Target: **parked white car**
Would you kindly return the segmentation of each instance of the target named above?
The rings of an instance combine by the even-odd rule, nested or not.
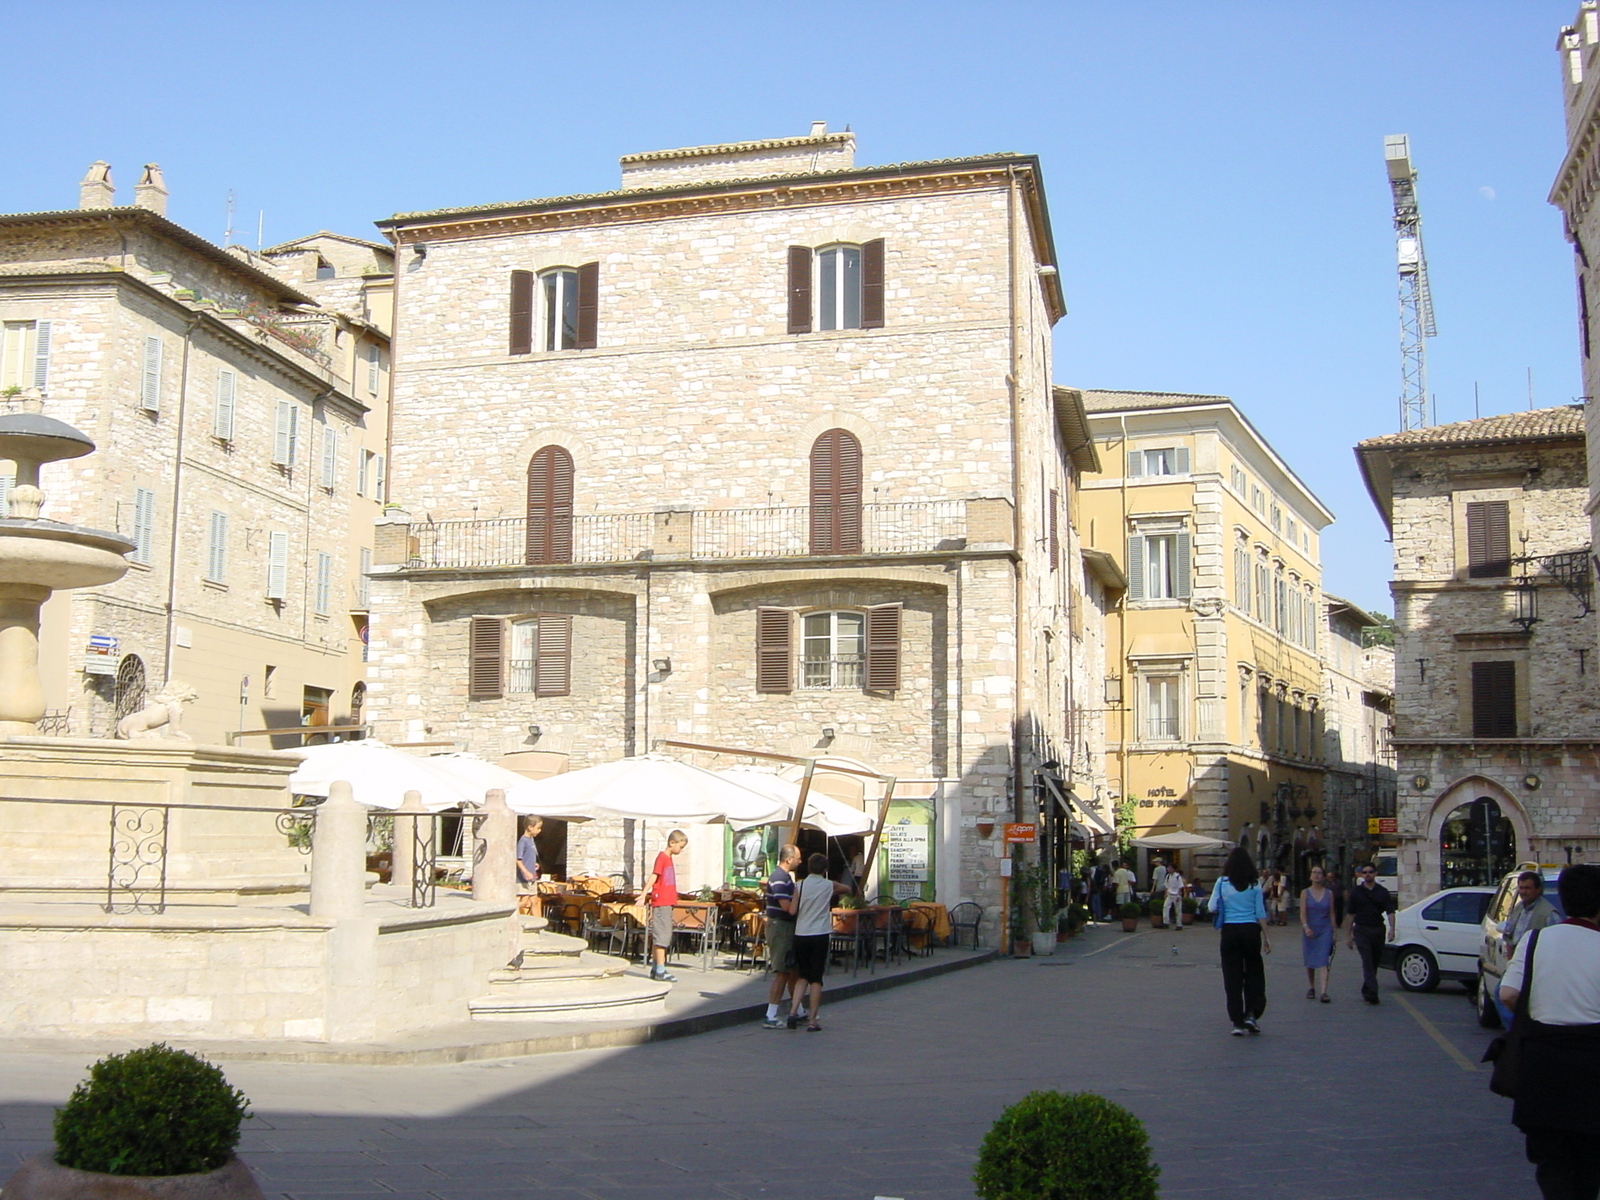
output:
[[[1501,1025],[1501,1014],[1493,1002],[1512,953],[1499,927],[1509,918],[1517,898],[1517,878],[1525,870],[1538,870],[1544,883],[1543,896],[1555,909],[1558,916],[1565,919],[1556,885],[1561,868],[1556,866],[1525,863],[1503,877],[1492,902],[1481,922],[1479,948],[1478,976],[1475,1006],[1480,1025],[1486,1028],[1495,1028]]]
[[[1477,985],[1485,915],[1498,889],[1491,887],[1460,887],[1441,890],[1397,912],[1395,937],[1383,950],[1379,965],[1395,971],[1402,989],[1412,991],[1433,991],[1442,979],[1459,981],[1472,987]]]

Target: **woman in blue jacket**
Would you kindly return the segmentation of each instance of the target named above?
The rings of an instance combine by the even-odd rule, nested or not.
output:
[[[1212,895],[1211,908],[1220,931],[1220,953],[1228,1016],[1232,1024],[1232,1036],[1260,1034],[1259,1020],[1266,1007],[1263,953],[1272,951],[1266,932],[1267,916],[1262,892],[1253,861],[1247,851],[1241,847],[1232,850]]]

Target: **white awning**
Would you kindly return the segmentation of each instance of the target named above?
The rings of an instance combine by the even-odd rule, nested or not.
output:
[[[1039,772],[1037,777],[1043,784],[1047,792],[1071,818],[1075,815],[1082,818],[1082,824],[1087,826],[1086,832],[1103,837],[1114,837],[1115,829],[1090,806],[1072,792],[1063,793],[1058,779],[1049,773]]]

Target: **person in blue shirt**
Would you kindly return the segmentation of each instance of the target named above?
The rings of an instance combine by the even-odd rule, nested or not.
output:
[[[1232,1024],[1232,1036],[1260,1034],[1259,1020],[1266,1007],[1265,977],[1262,953],[1272,951],[1266,930],[1267,914],[1256,869],[1248,852],[1240,846],[1231,852],[1211,897],[1211,909],[1220,932],[1220,955],[1228,1017]]]
[[[522,833],[517,842],[516,851],[516,863],[519,891],[527,893],[536,892],[539,872],[538,853],[536,839],[542,831],[543,823],[538,816],[526,818]]]

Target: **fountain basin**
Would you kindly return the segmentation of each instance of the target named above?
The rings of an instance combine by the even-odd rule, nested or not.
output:
[[[135,548],[133,543],[119,534],[49,521],[18,519],[0,519],[0,584],[24,584],[56,591],[103,585],[120,579],[130,566],[124,555]]]

